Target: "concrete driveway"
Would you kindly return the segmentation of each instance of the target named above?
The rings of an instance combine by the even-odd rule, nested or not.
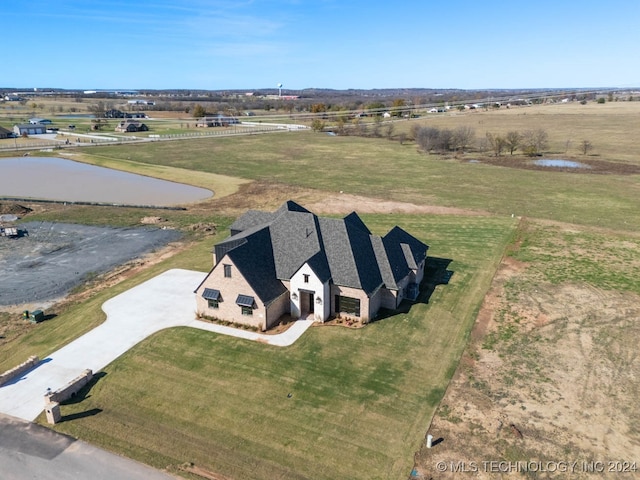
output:
[[[194,291],[204,278],[206,273],[175,269],[163,273],[105,302],[102,308],[107,315],[107,321],[44,359],[32,370],[0,387],[0,412],[32,422],[44,409],[44,395],[48,388],[54,391],[68,383],[87,369],[97,372],[138,343],[157,331],[171,327],[186,326],[283,347],[293,344],[313,322],[312,320],[299,320],[284,333],[277,335],[267,335],[223,326],[196,320]]]

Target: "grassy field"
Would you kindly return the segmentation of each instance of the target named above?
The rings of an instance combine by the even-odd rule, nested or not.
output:
[[[261,179],[327,191],[338,191],[420,204],[439,205],[489,211],[496,214],[533,217],[585,225],[595,225],[621,230],[640,231],[640,217],[636,213],[640,207],[640,184],[637,175],[598,175],[576,172],[536,171],[467,162],[419,153],[413,144],[401,144],[382,139],[325,136],[321,134],[293,132],[273,135],[223,139],[207,139],[161,144],[93,148],[90,153],[100,159],[125,160],[129,158],[139,162],[176,167],[252,179]],[[549,132],[577,127],[574,116],[543,115]],[[628,112],[621,116],[630,122],[621,126],[624,148],[632,152],[635,147],[634,120],[638,116]],[[505,128],[510,124],[510,111],[472,114],[463,118],[470,119],[485,115]],[[617,160],[616,153],[602,153],[601,159]],[[608,117],[602,118],[594,113],[592,121],[606,124]],[[534,115],[522,115],[528,119]]]
[[[428,114],[416,121],[426,125],[453,129],[459,126],[467,126],[473,128],[478,138],[484,138],[486,133],[503,134],[512,130],[520,131],[542,129],[548,133],[549,139],[548,152],[557,155],[567,155],[580,158],[584,156],[578,147],[583,140],[591,141],[593,148],[588,157],[604,158],[613,161],[637,163],[636,140],[630,133],[640,128],[640,102],[611,102],[603,104],[592,102],[585,105],[574,102],[565,104],[552,104],[498,109],[489,111],[479,110],[462,113],[455,112],[448,114]],[[395,131],[408,131],[414,121],[408,122],[398,122]]]
[[[505,248],[512,237],[516,222],[509,218],[386,216],[363,216],[374,232],[382,233],[397,223],[430,244],[433,257],[454,260],[446,267],[454,273],[449,284],[437,287],[428,304],[420,302],[405,313],[386,318],[357,331],[338,327],[313,327],[293,347],[282,349],[188,329],[174,329],[153,336],[111,364],[83,402],[63,406],[62,413],[77,419],[56,425],[57,429],[162,468],[189,462],[233,478],[271,479],[276,478],[406,478],[426,427],[454,371],[481,300]],[[84,412],[101,412],[83,417]]]
[[[527,277],[504,290],[515,303],[543,284],[546,296],[527,298],[533,305],[547,305],[548,297],[575,281],[599,289],[638,293],[637,237],[640,230],[640,176],[527,170],[466,161],[474,157],[446,158],[418,153],[415,144],[376,139],[294,132],[260,136],[210,139],[93,148],[76,152],[77,158],[96,164],[207,187],[229,195],[180,212],[161,214],[179,229],[199,221],[216,222],[222,230],[233,219],[217,217],[215,210],[232,202],[252,209],[269,203],[269,195],[248,195],[239,179],[259,180],[282,195],[305,188],[320,192],[344,192],[375,198],[488,212],[486,216],[361,215],[377,234],[397,223],[432,246],[430,256],[454,260],[447,268],[454,272],[450,284],[438,286],[428,303],[417,303],[409,311],[376,322],[359,331],[326,326],[312,329],[291,348],[279,349],[186,329],[174,329],[153,336],[111,364],[83,401],[63,406],[62,413],[70,419],[55,428],[161,468],[189,462],[232,478],[407,478],[416,451],[465,347],[470,330],[506,246],[514,242],[517,215],[535,219],[536,228],[518,238],[520,248],[509,257],[532,266]],[[593,158],[636,165],[639,102],[599,105],[548,105],[487,112],[429,116],[414,122],[442,127],[473,126],[478,136],[515,129],[546,128],[555,157],[577,156],[570,146],[586,138],[594,144]],[[170,267],[204,270],[210,266],[211,238],[113,288],[67,308],[52,322],[45,322],[0,351],[0,370],[14,365],[31,354],[45,355],[104,320],[99,306],[108,298]],[[39,213],[37,218],[132,226],[151,211],[67,207]],[[511,363],[522,361],[535,373],[535,356],[522,347],[523,358],[509,341],[515,333],[510,327],[494,346],[508,345]],[[558,309],[600,304],[586,295],[554,299]],[[396,123],[396,132],[409,128],[413,121]],[[592,338],[603,342],[602,329]],[[624,344],[624,355],[631,355],[628,342]],[[611,338],[620,339],[621,328]]]

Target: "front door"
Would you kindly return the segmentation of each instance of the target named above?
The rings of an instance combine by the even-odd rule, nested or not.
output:
[[[313,314],[314,312],[314,293],[308,293],[309,311],[309,313]]]
[[[299,291],[300,297],[300,308],[301,316],[305,318],[309,315],[312,315],[314,312],[314,292],[303,291]]]

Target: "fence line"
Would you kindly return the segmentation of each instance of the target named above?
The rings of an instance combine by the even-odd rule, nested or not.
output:
[[[201,138],[221,136],[231,136],[246,135],[284,131],[299,130],[306,127],[298,125],[276,124],[271,124],[258,126],[258,124],[237,125],[231,130],[211,130],[200,132],[190,132],[171,134],[151,134],[146,137],[130,136],[108,137],[102,138],[95,136],[87,140],[87,135],[76,136],[77,140],[82,137],[85,141],[75,141],[67,144],[63,141],[55,141],[31,143],[27,145],[0,145],[0,151],[23,150],[54,149],[61,149],[81,146],[110,145],[121,144],[131,142],[142,142],[185,139],[192,138]],[[69,137],[73,137],[73,134],[65,134]]]

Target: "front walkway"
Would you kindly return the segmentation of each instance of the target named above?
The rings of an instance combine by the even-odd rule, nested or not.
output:
[[[99,326],[42,360],[36,368],[0,387],[0,412],[30,421],[34,420],[44,409],[44,395],[48,388],[54,391],[68,383],[88,368],[96,373],[132,347],[157,331],[172,327],[185,326],[282,347],[292,345],[314,321],[299,320],[285,332],[277,335],[267,335],[199,321],[195,317],[195,299],[193,291],[205,277],[206,273],[175,269],[157,276],[105,302],[102,308],[107,313],[107,320]]]

